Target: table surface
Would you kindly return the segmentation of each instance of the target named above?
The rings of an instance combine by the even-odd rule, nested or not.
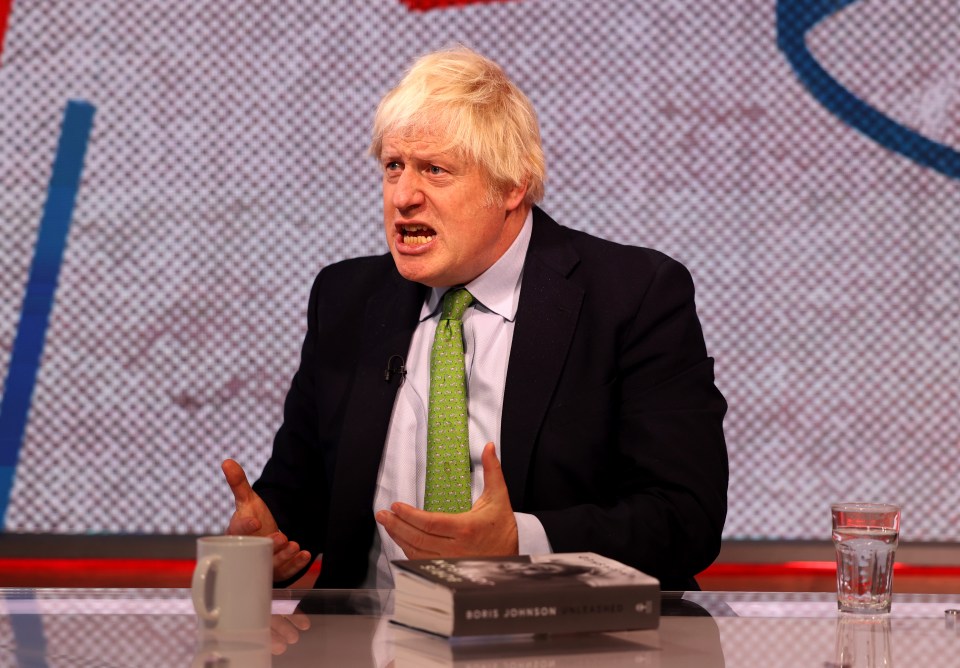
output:
[[[960,665],[960,625],[944,611],[960,608],[960,595],[895,595],[892,614],[876,617],[838,615],[833,595],[817,593],[756,593],[694,592],[665,594],[659,629],[626,633],[444,639],[391,624],[392,591],[274,591],[272,638],[213,638],[200,634],[188,591],[176,589],[0,589],[0,666],[191,666],[199,668],[261,668],[265,666],[361,666],[394,667],[467,666],[475,668],[642,666],[646,668],[775,667],[857,668],[880,667],[932,668]]]

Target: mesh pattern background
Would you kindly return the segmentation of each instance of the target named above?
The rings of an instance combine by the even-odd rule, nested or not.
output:
[[[460,41],[501,62],[538,108],[549,171],[545,209],[563,224],[626,243],[656,247],[685,262],[694,275],[708,349],[716,359],[718,384],[731,405],[725,425],[732,467],[727,538],[827,538],[830,501],[872,499],[903,503],[905,539],[956,540],[960,523],[960,354],[959,183],[894,152],[841,121],[809,94],[777,48],[775,1],[656,3],[555,0],[443,4],[394,0],[248,3],[168,0],[14,2],[0,72],[0,377],[6,374],[64,105],[71,96],[89,100],[98,110],[6,521],[7,530],[32,532],[203,533],[223,530],[233,506],[218,464],[231,455],[256,476],[267,458],[302,341],[309,285],[320,267],[346,257],[383,252],[377,165],[364,154],[375,104],[416,55]],[[954,147],[960,143],[959,9],[954,1],[856,1],[809,32],[807,44],[815,57],[847,90],[925,137]]]
[[[824,668],[842,668],[846,666],[896,666],[902,663],[927,666],[944,665],[944,652],[955,652],[959,638],[953,633],[944,629],[942,620],[936,619],[874,619],[838,618],[834,611],[834,619],[789,619],[789,631],[785,632],[784,620],[728,617],[715,620],[720,632],[724,662],[719,665],[736,666],[762,665],[771,668],[795,668],[799,666],[820,666]]]
[[[117,668],[135,666],[146,668],[168,668],[172,666],[185,666],[202,665],[203,654],[197,641],[197,623],[194,615],[180,615],[51,615],[39,616],[21,614],[5,618],[0,624],[0,662],[12,666],[45,666],[49,668]]]

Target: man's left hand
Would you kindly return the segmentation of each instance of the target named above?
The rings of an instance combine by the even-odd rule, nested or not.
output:
[[[493,442],[486,444],[481,458],[484,480],[484,491],[470,510],[463,513],[428,512],[400,502],[393,503],[390,511],[381,510],[376,513],[376,519],[410,559],[422,559],[467,556],[506,556],[519,554],[518,531],[507,488]]]

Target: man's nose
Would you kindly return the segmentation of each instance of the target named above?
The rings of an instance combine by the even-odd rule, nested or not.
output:
[[[408,169],[404,169],[396,183],[393,192],[393,203],[394,207],[401,211],[413,207],[419,206],[423,201],[424,197],[419,178],[414,171]]]

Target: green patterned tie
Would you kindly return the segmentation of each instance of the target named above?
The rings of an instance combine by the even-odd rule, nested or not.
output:
[[[444,296],[441,316],[437,326],[431,355],[426,477],[424,508],[429,511],[450,512],[464,512],[471,508],[471,480],[462,317],[475,298],[464,288],[456,288],[448,291]]]

